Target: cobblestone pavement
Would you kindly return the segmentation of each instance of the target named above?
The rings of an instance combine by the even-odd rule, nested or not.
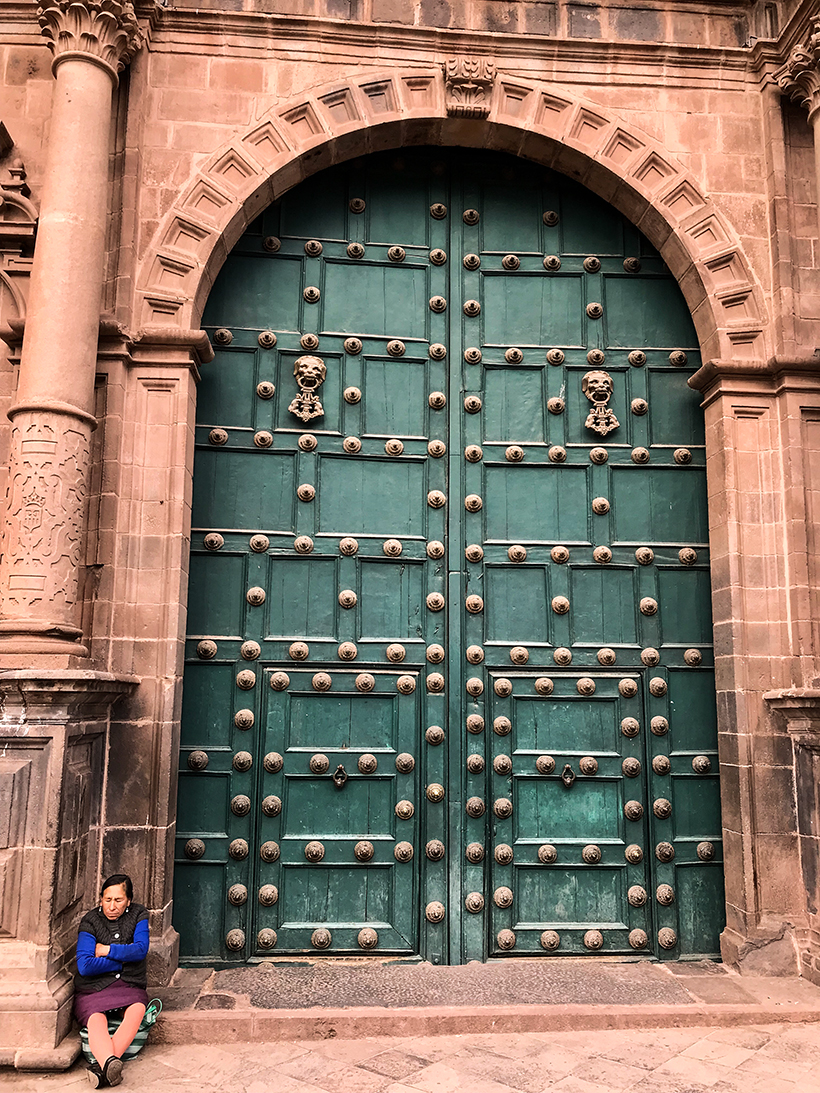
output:
[[[701,1028],[579,1032],[373,1038],[188,1047],[149,1044],[140,1057],[126,1066],[122,1089],[153,1093],[181,1093],[193,1090],[238,1093],[448,1093],[461,1090],[480,1093],[696,1093],[820,1093],[820,1024],[786,1024],[711,1029]],[[24,1093],[43,1091],[74,1093],[88,1089],[84,1063],[79,1062],[67,1073],[35,1074],[0,1071],[0,1086]]]

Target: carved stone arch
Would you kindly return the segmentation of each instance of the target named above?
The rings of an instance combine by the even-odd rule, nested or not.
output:
[[[631,220],[660,252],[681,287],[695,323],[704,357],[764,362],[771,354],[764,299],[735,230],[689,172],[654,140],[597,106],[554,86],[497,74],[486,120],[448,115],[442,69],[364,73],[318,88],[279,105],[216,153],[191,180],[160,226],[138,273],[134,323],[139,328],[196,328],[215,277],[234,243],[262,209],[303,179],[331,165],[369,152],[423,143],[476,147],[508,152],[554,168],[588,187]]]

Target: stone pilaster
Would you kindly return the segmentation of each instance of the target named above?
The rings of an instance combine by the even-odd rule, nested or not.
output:
[[[786,63],[774,73],[774,78],[783,93],[807,110],[814,137],[815,167],[819,194],[820,187],[820,17],[816,17],[810,21],[808,31],[804,41],[793,49]],[[820,202],[818,202],[818,216],[820,219]]]
[[[7,413],[13,423],[8,492],[0,567],[0,655],[9,667],[28,663],[31,655],[87,655],[80,624],[80,562],[85,532],[87,482],[91,433],[94,428],[93,397],[105,251],[109,141],[113,91],[119,72],[142,42],[131,2],[114,0],[48,0],[38,8],[41,28],[54,53],[55,93],[16,402]]]

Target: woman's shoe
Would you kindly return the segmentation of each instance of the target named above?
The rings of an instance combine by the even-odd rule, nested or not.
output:
[[[87,1079],[91,1088],[97,1089],[105,1087],[106,1081],[103,1075],[103,1071],[99,1064],[95,1061],[88,1066],[86,1072]]]
[[[112,1055],[106,1061],[102,1069],[103,1082],[112,1087],[120,1084],[122,1080],[123,1063],[121,1059]]]

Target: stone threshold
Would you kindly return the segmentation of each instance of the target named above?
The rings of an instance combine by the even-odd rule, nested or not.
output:
[[[231,970],[179,969],[169,987],[156,991],[166,1006],[151,1039],[165,1044],[253,1042],[482,1033],[705,1027],[820,1021],[820,988],[799,978],[742,977],[719,964],[602,963],[584,960],[554,958],[450,966],[323,961],[308,965],[272,962]]]

